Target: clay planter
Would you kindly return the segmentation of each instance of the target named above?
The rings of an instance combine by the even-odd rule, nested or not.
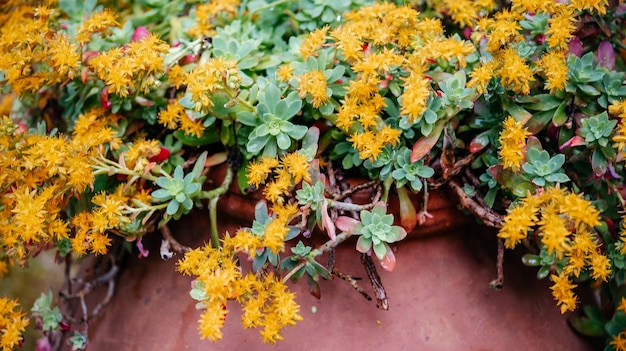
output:
[[[347,282],[337,279],[321,282],[321,301],[310,295],[306,283],[291,284],[292,291],[296,292],[304,319],[294,327],[283,329],[284,340],[273,346],[262,344],[257,330],[241,328],[239,305],[231,302],[227,307],[230,312],[225,323],[223,340],[217,343],[200,340],[196,325],[200,312],[195,309],[195,302],[189,297],[190,279],[175,272],[175,262],[181,256],[165,261],[158,256],[160,238],[156,235],[146,237],[145,244],[152,254],[148,258],[140,259],[135,255],[129,259],[123,272],[119,278],[115,297],[102,314],[91,322],[89,351],[158,350],[383,350],[591,350],[591,346],[572,332],[551,297],[547,281],[537,281],[534,270],[519,264],[519,255],[508,253],[505,262],[505,288],[498,292],[491,289],[488,284],[495,276],[495,258],[496,244],[493,233],[481,235],[486,229],[472,224],[473,219],[461,213],[444,191],[431,195],[429,208],[434,217],[418,228],[406,239],[395,246],[397,263],[393,273],[378,269],[389,298],[389,311],[383,311],[357,293]],[[228,194],[219,201],[220,232],[233,232],[242,226],[250,226],[250,215],[254,202],[235,194]],[[206,212],[196,211],[172,225],[172,231],[182,244],[196,247],[209,239],[209,220]],[[365,278],[358,283],[371,295],[371,290],[352,240],[337,248],[336,267],[346,274]],[[420,234],[420,240],[410,240]]]

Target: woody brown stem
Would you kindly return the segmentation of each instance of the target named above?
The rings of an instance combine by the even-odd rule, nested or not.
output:
[[[365,268],[368,277],[372,286],[377,302],[377,308],[383,310],[388,310],[389,308],[388,300],[385,289],[378,274],[375,266],[370,256],[364,253],[365,254],[361,254],[361,261]]]
[[[447,185],[453,190],[459,201],[462,207],[466,209],[479,218],[485,225],[496,228],[501,228],[504,220],[502,215],[499,214],[487,207],[482,206],[465,193],[462,187],[454,180],[450,180]]]
[[[164,224],[159,227],[164,239],[168,242],[170,246],[175,252],[180,253],[185,253],[192,250],[191,249],[191,248],[183,245],[178,242],[173,236],[170,229],[169,228],[166,224]]]

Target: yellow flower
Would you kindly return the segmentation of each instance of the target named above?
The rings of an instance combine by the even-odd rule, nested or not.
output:
[[[608,5],[608,0],[571,0],[569,3],[569,7],[578,11],[583,12],[581,11],[597,12],[598,14],[605,15],[606,13],[606,8]]]
[[[566,61],[566,52],[564,51],[553,50],[544,54],[537,63],[542,70],[547,79],[545,83],[545,89],[548,89],[552,94],[559,90],[563,90],[567,79],[568,69]]]
[[[611,265],[608,259],[605,255],[600,254],[595,251],[593,251],[590,258],[591,273],[591,277],[596,280],[600,279],[606,282],[611,273],[611,268],[610,270]]]
[[[548,20],[549,28],[546,32],[547,38],[546,42],[547,42],[550,48],[564,49],[568,48],[569,41],[572,36],[572,34],[576,28],[574,24],[577,21],[572,10],[563,6],[560,6],[554,15]]]
[[[300,152],[294,152],[285,155],[282,159],[282,164],[285,169],[290,173],[293,178],[294,183],[297,184],[304,180],[310,183],[311,181],[309,170],[310,165],[308,161],[307,156],[299,153]]]
[[[409,72],[409,76],[406,78],[402,78],[404,90],[400,98],[400,110],[401,114],[406,115],[411,123],[417,121],[426,109],[427,101],[430,95],[430,81],[424,77],[424,70],[415,68]]]
[[[541,240],[547,249],[549,255],[550,254],[555,253],[555,257],[558,259],[562,258],[564,253],[569,250],[569,246],[568,237],[570,233],[565,226],[566,222],[562,217],[555,213],[555,209],[548,207],[542,214],[542,219],[536,224],[540,224]]]
[[[104,9],[103,11],[94,13],[84,21],[82,25],[78,28],[76,37],[78,41],[81,46],[91,41],[91,35],[94,33],[107,31],[111,27],[118,25],[117,19],[117,15],[112,11],[108,9]]]
[[[504,223],[498,234],[499,238],[505,239],[505,246],[511,249],[515,247],[521,240],[526,238],[528,232],[538,221],[537,213],[539,210],[539,203],[535,197],[530,196],[523,199],[520,205],[508,210],[508,214],[504,217]]]
[[[319,50],[322,46],[326,38],[329,29],[328,25],[321,28],[316,29],[315,31],[311,32],[305,37],[300,46],[300,53],[305,60],[310,56],[317,56]]]
[[[492,78],[494,77],[494,72],[497,66],[496,62],[492,61],[488,61],[490,62],[482,63],[474,68],[470,75],[471,79],[467,84],[468,88],[476,87],[476,91],[481,94],[487,92],[487,86]]]
[[[221,329],[223,327],[226,316],[228,312],[222,302],[216,299],[210,301],[209,299],[206,311],[201,314],[198,327],[201,339],[208,339],[212,341],[220,341],[223,335]]]
[[[625,297],[621,297],[621,299],[620,303],[617,307],[616,309],[617,311],[621,311],[626,313],[626,299]]]
[[[497,74],[502,78],[502,83],[504,87],[512,90],[517,93],[526,95],[530,93],[530,82],[534,81],[533,73],[530,68],[526,63],[525,60],[518,55],[516,50],[512,48],[507,48],[500,51],[499,59],[501,60],[502,64]]]
[[[313,70],[303,73],[301,76],[297,77],[298,90],[300,98],[303,98],[308,95],[310,96],[313,107],[318,108],[329,100],[330,90],[327,86],[326,78],[323,72],[319,70]]]
[[[12,350],[22,342],[22,334],[29,323],[28,320],[19,308],[19,305],[16,300],[9,299],[5,297],[0,297],[0,348],[4,351],[8,351]]]
[[[610,345],[614,346],[616,351],[626,351],[626,331],[622,331],[617,335],[612,336],[612,340],[610,341]]]
[[[293,67],[289,64],[288,63],[279,66],[276,73],[277,77],[277,80],[283,82],[288,82],[293,76]]]
[[[551,275],[551,279],[554,283],[554,285],[550,287],[553,296],[557,303],[560,307],[561,313],[565,313],[567,311],[573,311],[576,307],[578,301],[572,290],[574,288],[578,285],[572,284],[567,276],[563,274],[557,275]]]
[[[521,122],[517,122],[511,115],[503,122],[503,129],[500,134],[499,140],[500,146],[498,153],[504,169],[510,169],[515,172],[519,171],[521,165],[525,158],[526,139],[531,133],[526,130]]]
[[[258,186],[262,185],[267,177],[272,171],[275,168],[279,166],[279,160],[276,158],[264,156],[248,164],[247,173],[248,182],[253,185]]]

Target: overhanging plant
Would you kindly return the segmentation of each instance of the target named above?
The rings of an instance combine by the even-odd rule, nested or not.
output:
[[[340,274],[332,264],[320,262],[320,256],[357,235],[356,247],[369,270],[375,270],[372,260],[391,271],[397,263],[390,247],[427,218],[428,190],[446,185],[457,195],[462,206],[484,224],[498,228],[500,251],[523,243],[529,251],[523,262],[538,267],[538,277],[552,280],[552,293],[562,313],[576,309],[579,302],[573,288],[590,283],[608,302],[586,307],[573,326],[584,334],[607,338],[607,349],[626,350],[626,294],[624,289],[626,242],[624,212],[624,156],[626,152],[625,4],[605,1],[427,1],[402,4],[359,1],[190,1],[140,0],[121,3],[63,0],[57,2],[11,1],[2,5],[0,40],[1,93],[0,162],[2,201],[0,208],[0,273],[22,264],[43,249],[55,250],[64,264],[87,254],[110,256],[109,271],[80,287],[65,287],[59,303],[46,293],[33,306],[31,317],[44,332],[43,343],[59,346],[64,339],[75,349],[86,348],[88,322],[67,332],[74,315],[63,315],[54,304],[82,300],[92,284],[113,284],[122,254],[135,249],[144,257],[143,236],[162,233],[161,255],[165,259],[179,252],[178,271],[196,277],[190,293],[203,311],[199,326],[201,337],[219,341],[229,298],[243,305],[243,327],[262,327],[262,341],[273,343],[281,339],[281,329],[300,320],[299,308],[285,282],[305,278],[313,295],[320,296],[319,281]],[[217,202],[233,183],[244,193],[262,192],[252,225],[230,234],[217,232]],[[212,224],[210,241],[201,248],[188,248],[172,237],[167,224],[205,205]],[[0,346],[7,350],[19,345],[28,319],[13,299],[0,299]],[[205,181],[218,163],[228,165],[222,183],[212,187]],[[386,209],[391,193],[397,194],[401,211],[397,219]],[[317,232],[328,237],[324,245],[312,246],[302,239]],[[252,261],[251,272],[243,274],[236,255],[248,255]],[[366,203],[352,201],[355,192],[369,188],[372,194]],[[355,174],[367,181],[351,188],[344,179]],[[84,322],[100,310],[109,297],[93,310],[81,309]],[[409,192],[423,193],[424,204],[413,204]],[[500,288],[503,277],[499,275],[493,285]]]

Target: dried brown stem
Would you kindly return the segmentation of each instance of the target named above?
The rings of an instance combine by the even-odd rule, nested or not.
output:
[[[383,310],[388,310],[389,308],[388,300],[385,289],[378,274],[375,266],[370,256],[366,254],[361,254],[361,261],[365,268],[368,277],[371,283],[377,302],[377,308]]]
[[[373,180],[371,181],[365,182],[349,188],[343,191],[339,194],[334,195],[333,198],[334,200],[339,201],[349,197],[350,196],[359,191],[366,189],[371,188],[376,186],[378,182],[377,180]]]
[[[176,252],[181,254],[186,252],[191,251],[191,248],[183,245],[178,242],[173,236],[170,229],[169,228],[166,224],[164,224],[159,227],[164,239],[169,243],[171,248]]]
[[[470,154],[459,160],[455,161],[454,166],[449,170],[447,174],[447,178],[440,179],[433,182],[429,182],[428,184],[431,189],[436,189],[449,182],[454,176],[459,174],[465,167],[472,163],[477,155],[475,154]]]
[[[370,301],[373,299],[359,286],[357,281],[358,279],[352,276],[341,273],[335,266],[332,270],[332,274],[347,282],[358,292],[366,299]]]
[[[454,180],[449,180],[448,185],[455,193],[462,207],[470,211],[474,215],[478,217],[485,225],[496,228],[501,228],[504,220],[502,215],[499,214],[487,207],[482,206],[466,194],[462,187]]]
[[[504,281],[503,263],[504,261],[504,239],[498,239],[497,262],[497,275],[496,279],[491,282],[490,286],[496,290],[502,289]]]

